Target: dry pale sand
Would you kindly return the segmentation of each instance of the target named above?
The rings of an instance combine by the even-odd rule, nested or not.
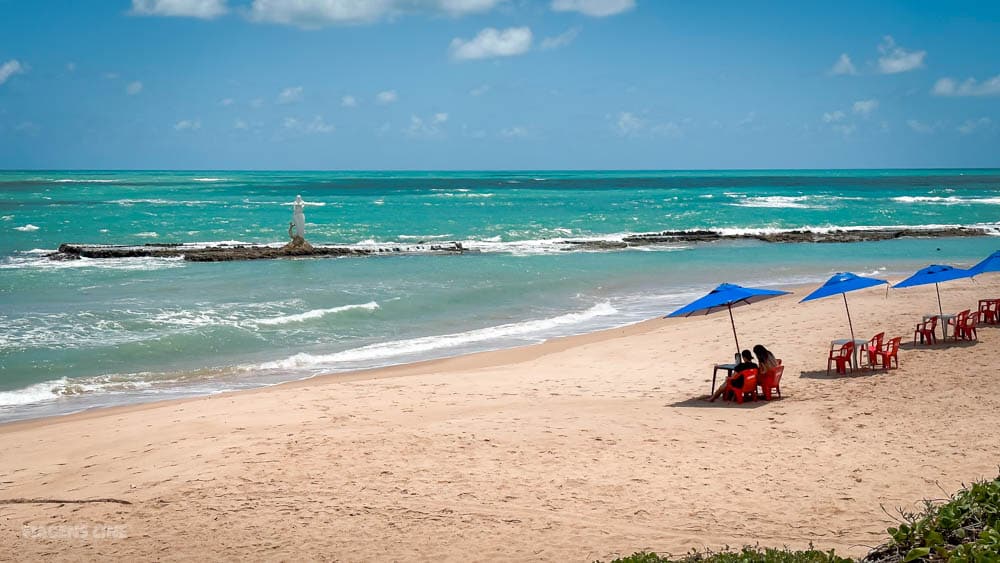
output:
[[[859,555],[882,539],[893,507],[914,508],[922,498],[937,498],[974,479],[997,476],[1000,447],[1000,327],[981,328],[979,342],[900,351],[900,370],[827,378],[825,360],[830,339],[847,334],[842,300],[834,298],[798,305],[802,293],[735,310],[744,344],[765,343],[785,360],[784,399],[746,405],[710,404],[694,399],[708,392],[711,362],[730,358],[733,348],[728,315],[651,321],[623,329],[553,341],[542,345],[204,398],[106,410],[0,426],[0,559],[56,559],[393,560],[594,560],[645,549],[678,553],[693,547],[750,544],[802,547],[810,543]],[[933,285],[891,292],[875,289],[850,294],[856,328],[865,336],[883,329],[909,341],[919,314],[936,308]],[[942,287],[946,310],[974,306],[979,297],[1000,296],[1000,275],[951,283]],[[121,499],[131,502],[9,504],[14,499]]]

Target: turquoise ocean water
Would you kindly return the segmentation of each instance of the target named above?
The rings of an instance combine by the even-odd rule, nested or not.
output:
[[[818,282],[838,271],[894,276],[936,261],[968,266],[1000,247],[1000,238],[914,239],[852,244],[768,244],[749,241],[667,245],[603,252],[566,251],[565,239],[620,239],[627,234],[686,229],[720,229],[732,232],[810,228],[952,225],[985,226],[1000,235],[1000,170],[897,170],[889,171],[531,172],[181,172],[59,171],[0,172],[0,421],[77,411],[86,408],[265,385],[310,376],[519,345],[626,324],[663,314],[723,282],[765,285]],[[284,243],[296,193],[306,199],[306,239],[315,244],[360,245],[458,241],[478,252],[461,255],[416,255],[214,263],[149,258],[53,262],[43,257],[63,242],[100,243]]]

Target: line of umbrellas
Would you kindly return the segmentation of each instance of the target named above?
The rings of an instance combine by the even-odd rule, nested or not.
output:
[[[666,318],[705,315],[728,309],[738,354],[741,349],[732,312],[733,307],[750,304],[789,293],[785,291],[745,287],[733,284],[723,283],[706,295],[669,314]],[[971,277],[988,272],[1000,272],[1000,251],[996,251],[984,260],[967,269],[956,268],[948,265],[931,265],[921,269],[909,277],[892,286],[894,288],[903,288],[931,284],[935,285],[939,309],[939,313],[943,315],[939,285],[944,282]],[[890,283],[886,280],[862,276],[848,272],[836,274],[800,301],[804,302],[840,294],[844,300],[852,341],[855,337],[846,295],[849,292]]]

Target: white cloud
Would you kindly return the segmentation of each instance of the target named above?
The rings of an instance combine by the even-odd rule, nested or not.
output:
[[[480,96],[488,92],[492,88],[488,85],[484,84],[469,91],[470,96]]]
[[[735,125],[738,127],[745,127],[753,124],[756,120],[756,111],[751,111],[741,120]]]
[[[931,133],[936,129],[934,125],[927,124],[914,119],[911,119],[906,122],[910,129],[915,132],[924,134]]]
[[[834,110],[836,111],[824,113],[822,116],[823,123],[833,123],[838,122],[844,119],[847,115],[841,110]]]
[[[521,55],[529,51],[532,41],[532,33],[529,27],[517,27],[503,30],[498,30],[494,28],[486,28],[481,31],[473,39],[467,40],[459,38],[454,38],[450,45],[451,56],[457,60],[470,60],[496,57]]]
[[[862,115],[866,117],[871,114],[874,110],[878,108],[879,102],[875,99],[871,99],[867,100],[861,100],[854,102],[852,109],[854,113]]]
[[[926,55],[926,51],[908,51],[901,47],[897,46],[893,38],[887,35],[883,38],[883,42],[878,46],[878,50],[881,55],[878,60],[879,68],[880,72],[884,74],[892,74],[905,72],[917,69],[924,66],[924,59]]]
[[[438,112],[426,120],[415,115],[411,115],[411,121],[410,126],[406,131],[407,135],[414,137],[437,137],[443,133],[443,124],[447,122],[449,118],[448,113]]]
[[[238,119],[234,121],[234,126],[233,124],[234,129],[243,130],[245,130],[249,128],[249,126],[247,122],[241,119]]]
[[[11,76],[25,72],[24,66],[17,60],[9,60],[1,65],[0,66],[0,85],[4,84]]]
[[[303,96],[303,87],[299,86],[286,88],[281,92],[280,92],[277,98],[277,103],[282,104],[287,104],[301,101]]]
[[[71,72],[75,72],[75,71],[77,67],[76,63],[72,62],[70,62],[65,65],[67,71]]]
[[[221,100],[220,100],[219,104],[222,106],[226,107],[230,106],[236,102],[233,98],[226,98]]]
[[[657,124],[652,129],[653,134],[658,134],[676,138],[682,137],[684,133],[680,125],[672,121],[661,124]],[[684,120],[685,123],[689,123],[689,120]]]
[[[992,123],[991,119],[987,117],[983,117],[974,120],[972,119],[966,121],[960,126],[957,129],[960,133],[968,135],[976,131],[976,130],[989,127]]]
[[[955,79],[949,78],[944,78],[937,80],[932,90],[932,94],[940,96],[987,96],[1000,95],[1000,74],[981,83],[972,77],[959,84]]]
[[[358,103],[355,97],[350,95],[346,95],[341,98],[341,107],[357,107]]]
[[[472,13],[480,13],[489,11],[506,0],[438,0],[437,4],[446,12],[453,15],[459,16]]]
[[[298,26],[305,28],[317,28],[330,25],[359,24],[369,23],[413,12],[440,13],[458,17],[469,14],[487,12],[507,0],[253,0],[248,16],[254,21]]]
[[[841,134],[845,137],[852,135],[857,129],[856,125],[852,124],[839,124],[832,126],[833,130]]]
[[[143,89],[143,85],[141,81],[133,81],[127,85],[126,90],[127,95],[136,95],[140,93]]]
[[[857,73],[856,69],[847,53],[842,53],[830,70],[830,73],[834,75],[856,75]]]
[[[528,132],[526,128],[522,126],[512,126],[514,127],[505,128],[500,131],[500,136],[507,138],[523,138],[528,136]]]
[[[250,101],[250,106],[254,108],[261,108],[264,104],[264,100],[261,98],[256,98]]]
[[[579,34],[581,30],[579,27],[574,27],[556,36],[544,38],[539,46],[544,50],[554,49],[564,47],[572,43]]]
[[[197,130],[201,128],[201,124],[200,120],[193,120],[185,119],[180,121],[179,121],[174,125],[174,129],[178,131],[193,130]]]
[[[591,17],[604,17],[618,14],[635,8],[635,0],[553,0],[550,7],[554,11],[571,11],[578,12]]]
[[[393,103],[398,100],[398,93],[394,90],[388,90],[377,93],[376,98],[376,103],[384,105]]]
[[[316,115],[311,121],[305,122],[290,117],[285,119],[283,123],[284,128],[304,133],[331,133],[335,131],[335,125],[326,122],[322,116]]]
[[[645,122],[641,119],[630,112],[620,112],[614,125],[618,133],[623,136],[629,136],[637,133],[645,127]]]
[[[131,13],[135,15],[154,16],[183,17],[191,17],[203,19],[211,19],[224,14],[228,11],[225,0],[132,0],[132,9]]]
[[[33,136],[37,135],[40,129],[38,125],[30,121],[22,121],[13,127],[14,130],[18,132]]]

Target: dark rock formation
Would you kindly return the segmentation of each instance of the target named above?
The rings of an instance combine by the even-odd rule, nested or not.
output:
[[[185,260],[195,262],[218,262],[225,261],[312,257],[364,256],[388,253],[461,253],[466,251],[458,244],[442,244],[430,246],[396,247],[362,247],[358,248],[326,246],[316,247],[301,239],[280,247],[249,245],[224,245],[204,247],[195,247],[176,244],[149,244],[138,246],[61,244],[57,252],[47,255],[51,260],[70,260],[82,258],[126,258],[141,257],[174,258],[181,257]]]
[[[82,258],[124,258],[141,257],[182,258],[189,261],[208,262],[286,258],[360,256],[388,254],[459,254],[482,251],[474,247],[469,248],[458,242],[446,242],[432,245],[422,244],[407,246],[358,246],[352,247],[314,246],[298,236],[283,247],[248,245],[223,245],[204,247],[172,243],[157,243],[130,246],[106,245],[61,244],[57,252],[47,255],[51,260],[70,260]],[[628,236],[619,241],[609,240],[564,240],[559,242],[564,250],[610,251],[645,245],[708,242],[726,240],[757,240],[772,243],[844,243],[887,240],[905,237],[965,237],[986,236],[990,234],[986,229],[967,227],[943,227],[923,229],[891,229],[810,231],[806,230],[794,230],[771,233],[743,234],[729,234],[708,230],[686,231],[668,231]]]

